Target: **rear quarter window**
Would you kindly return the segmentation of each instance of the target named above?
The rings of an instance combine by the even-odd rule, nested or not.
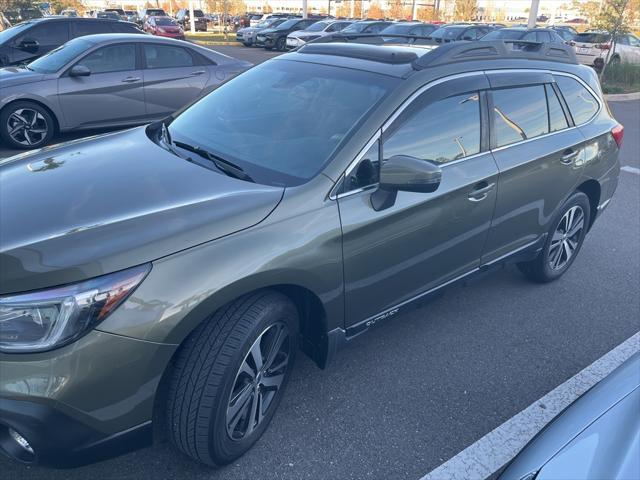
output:
[[[596,98],[579,82],[571,77],[561,76],[557,75],[555,79],[566,102],[575,124],[580,125],[586,123],[594,117],[598,110],[599,104]]]

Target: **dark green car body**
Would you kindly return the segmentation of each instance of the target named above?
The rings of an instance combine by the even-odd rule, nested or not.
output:
[[[390,319],[406,305],[460,279],[508,261],[532,259],[542,250],[547,234],[563,203],[577,190],[589,196],[592,222],[609,202],[616,188],[619,170],[618,147],[611,132],[617,125],[607,109],[595,73],[574,63],[517,58],[451,62],[420,69],[407,62],[393,63],[335,47],[291,53],[270,61],[328,65],[384,75],[394,80],[394,88],[367,114],[318,173],[296,186],[278,186],[242,181],[182,160],[152,141],[143,127],[16,156],[2,162],[0,198],[0,295],[10,295],[69,284],[148,263],[151,270],[132,294],[110,315],[74,342],[51,350],[34,353],[0,353],[0,447],[10,453],[6,431],[11,427],[30,440],[37,457],[27,460],[47,465],[63,466],[84,463],[152,442],[154,421],[162,414],[161,384],[176,351],[194,329],[224,305],[250,292],[268,288],[283,293],[298,306],[303,350],[324,368],[338,348],[379,321]],[[441,182],[433,193],[401,191],[383,209],[371,207],[377,184],[350,186],[348,178],[368,151],[384,148],[413,102],[431,103],[471,92],[478,111],[478,151],[440,164]],[[591,96],[594,109],[587,120],[576,126],[566,100],[559,96],[567,121],[566,127],[500,147],[496,145],[494,91],[535,85],[558,93],[557,78],[569,79]]]

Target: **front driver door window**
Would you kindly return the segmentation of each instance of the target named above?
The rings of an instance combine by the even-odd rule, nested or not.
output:
[[[337,199],[342,220],[347,322],[353,324],[364,321],[398,304],[477,267],[493,213],[497,168],[490,153],[481,153],[483,144],[481,115],[483,111],[481,89],[488,88],[488,82],[482,74],[468,78],[452,80],[428,89],[406,109],[383,133],[380,140],[374,140],[363,150],[360,160],[347,174],[342,192]],[[377,211],[372,208],[370,196],[376,190],[379,177],[379,164],[394,155],[408,155],[440,164],[442,168],[442,182],[434,193],[399,192],[392,207]],[[483,188],[486,194],[476,193]]]
[[[144,95],[142,88],[142,72],[137,66],[135,44],[120,43],[99,48],[86,55],[75,64],[87,67],[92,73],[88,76],[76,77],[69,75],[69,70],[58,79],[59,97],[67,124],[74,127],[107,125],[116,124],[130,124],[142,121],[145,115]]]

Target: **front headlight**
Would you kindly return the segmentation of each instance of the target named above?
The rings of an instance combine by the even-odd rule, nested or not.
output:
[[[0,352],[32,352],[48,350],[68,344],[88,332],[118,307],[133,291],[150,271],[151,266],[147,264],[95,278],[79,283],[38,291],[0,297]]]

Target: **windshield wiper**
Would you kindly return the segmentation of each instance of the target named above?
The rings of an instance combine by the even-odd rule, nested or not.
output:
[[[236,178],[248,181],[255,183],[251,176],[244,171],[241,167],[219,156],[208,151],[197,145],[192,145],[177,141],[173,142],[173,144],[178,147],[195,153],[211,162],[220,170],[230,176]]]

